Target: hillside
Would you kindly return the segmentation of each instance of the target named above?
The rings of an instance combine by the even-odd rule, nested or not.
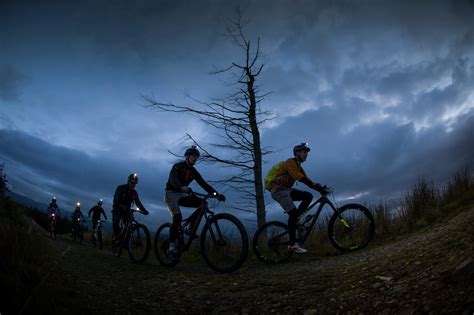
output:
[[[226,275],[213,273],[201,259],[184,261],[172,270],[159,266],[152,252],[144,265],[131,265],[126,254],[119,258],[112,257],[109,247],[101,251],[92,249],[89,244],[75,245],[68,238],[60,237],[56,242],[50,241],[58,254],[57,269],[41,289],[48,290],[48,284],[61,283],[63,297],[55,299],[55,305],[49,307],[57,312],[67,309],[71,311],[98,313],[139,313],[162,312],[197,313],[298,313],[313,314],[340,313],[344,314],[375,313],[389,314],[396,313],[443,313],[472,314],[474,307],[474,235],[471,222],[474,222],[474,208],[470,207],[448,221],[434,225],[415,234],[405,235],[395,241],[355,253],[329,257],[301,256],[292,258],[288,263],[276,266],[269,266],[257,262],[252,258],[238,272]]]

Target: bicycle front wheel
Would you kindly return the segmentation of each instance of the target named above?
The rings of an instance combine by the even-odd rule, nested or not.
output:
[[[130,259],[135,263],[140,264],[144,262],[148,256],[150,249],[150,234],[146,226],[142,224],[135,224],[130,230],[130,236],[128,244],[129,254]]]
[[[365,247],[374,236],[375,226],[375,222],[373,217],[369,210],[365,206],[358,204],[348,204],[339,208],[339,215],[335,212],[330,219],[328,229],[329,239],[333,246],[344,252],[354,251]]]
[[[82,228],[80,228],[78,232],[78,238],[77,240],[79,244],[82,244],[84,235],[84,232]]]
[[[169,223],[165,223],[160,226],[157,231],[155,235],[154,244],[154,250],[156,257],[161,265],[168,267],[172,267],[176,265],[178,261],[175,259],[171,259],[168,253],[169,251],[169,235],[171,224]]]
[[[261,226],[256,232],[253,239],[253,250],[258,259],[263,262],[271,264],[278,263],[282,263],[288,260],[292,256],[293,252],[288,252],[288,245],[290,245],[288,226],[282,222],[276,221],[271,221]]]
[[[243,264],[248,254],[248,236],[245,228],[241,222],[235,217],[229,214],[222,213],[214,216],[204,227],[201,233],[200,240],[201,249],[203,257],[206,262],[213,270],[224,273],[235,271]]]
[[[97,232],[97,241],[99,249],[102,249],[102,233],[100,229]]]

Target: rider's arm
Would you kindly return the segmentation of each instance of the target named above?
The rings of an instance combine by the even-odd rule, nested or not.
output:
[[[92,213],[95,206],[91,208],[88,212],[88,217],[90,218],[91,217],[91,213]]]
[[[144,212],[148,212],[141,202],[138,196],[138,193],[136,193],[136,196],[134,200],[135,203],[140,210]]]
[[[215,192],[217,193],[217,191],[204,180],[198,171],[194,169],[195,173],[194,175],[196,181],[207,193],[212,194]]]
[[[101,208],[101,215],[102,213],[105,218],[105,220],[108,220],[105,212],[103,208]]]
[[[323,187],[321,184],[313,182],[307,177],[304,177],[300,179],[300,183],[301,182],[305,184],[309,187],[318,191],[321,191]]]

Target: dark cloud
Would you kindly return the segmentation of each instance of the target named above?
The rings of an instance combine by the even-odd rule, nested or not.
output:
[[[13,66],[9,64],[0,65],[0,100],[7,101],[14,101],[18,100],[21,93],[20,91],[23,85],[29,81],[28,77]]]
[[[116,185],[124,181],[130,171],[142,173],[139,191],[146,201],[161,208],[164,183],[167,177],[166,152],[185,132],[196,133],[210,143],[214,137],[201,125],[177,115],[151,115],[136,107],[140,93],[156,95],[160,99],[183,103],[182,91],[187,90],[198,99],[207,100],[228,91],[228,87],[206,75],[213,65],[220,67],[241,61],[245,56],[221,36],[225,19],[234,17],[234,10],[241,1],[90,1],[74,2],[1,2],[0,10],[0,58],[7,65],[0,69],[0,100],[17,100],[22,93],[27,99],[21,108],[0,108],[0,122],[4,128],[24,131],[1,130],[0,134],[1,156],[6,160],[16,186],[25,193],[42,200],[54,192],[70,204],[79,199],[92,203],[100,196],[110,199]],[[257,82],[264,92],[273,91],[261,105],[279,115],[270,129],[262,130],[264,145],[286,150],[266,158],[271,162],[288,157],[294,143],[309,141],[313,148],[310,159],[305,165],[312,177],[335,187],[341,197],[367,192],[364,198],[381,199],[399,195],[421,175],[443,180],[465,165],[472,165],[474,61],[474,7],[471,1],[314,1],[256,0],[246,2],[247,34],[254,44],[260,35],[262,48],[269,60]],[[27,79],[18,69],[27,69],[36,80],[31,90],[22,89]],[[61,127],[52,131],[47,124],[50,110]],[[216,171],[202,165],[205,178],[219,178]],[[123,149],[123,143],[134,143],[133,149]],[[52,144],[60,143],[79,149],[74,150]],[[146,155],[146,162],[137,159]]]
[[[149,219],[154,223],[159,219],[169,218],[167,212],[163,210],[162,196],[169,170],[156,169],[153,163],[142,161],[125,161],[113,156],[104,156],[92,157],[80,151],[54,145],[22,132],[9,130],[0,130],[0,159],[6,161],[6,171],[15,192],[23,193],[35,200],[43,202],[49,201],[52,195],[57,196],[63,207],[71,211],[76,201],[81,201],[87,211],[100,198],[104,198],[106,208],[110,211],[115,189],[119,184],[126,183],[127,177],[131,172],[137,172],[140,177],[140,182],[137,188],[145,206],[152,204],[153,217]]]
[[[351,115],[345,116],[330,108],[324,108],[301,117],[290,119],[278,129],[265,133],[264,142],[278,148],[287,148],[272,157],[272,162],[280,160],[291,156],[291,148],[294,144],[307,140],[312,148],[309,159],[304,166],[311,178],[334,187],[339,197],[368,193],[363,198],[374,202],[387,198],[397,198],[420,178],[424,177],[440,183],[446,180],[456,172],[468,167],[474,167],[474,148],[472,141],[474,134],[474,110],[459,118],[453,130],[448,132],[442,127],[428,129],[417,132],[413,124],[398,125],[385,123],[357,127],[352,133],[341,134],[338,129]],[[285,130],[285,134],[292,135],[291,140],[286,137],[281,139],[281,130]],[[268,163],[267,169],[272,163]]]

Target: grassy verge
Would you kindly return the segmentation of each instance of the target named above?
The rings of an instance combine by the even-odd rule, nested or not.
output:
[[[44,312],[61,312],[76,304],[64,298],[64,293],[71,290],[55,271],[57,266],[61,259],[61,252],[53,246],[47,236],[47,232],[38,225],[30,218],[24,215],[30,210],[11,201],[6,201],[0,208],[0,215],[2,219],[0,223],[0,289],[3,293],[0,308],[0,314],[30,313],[40,309]]]

